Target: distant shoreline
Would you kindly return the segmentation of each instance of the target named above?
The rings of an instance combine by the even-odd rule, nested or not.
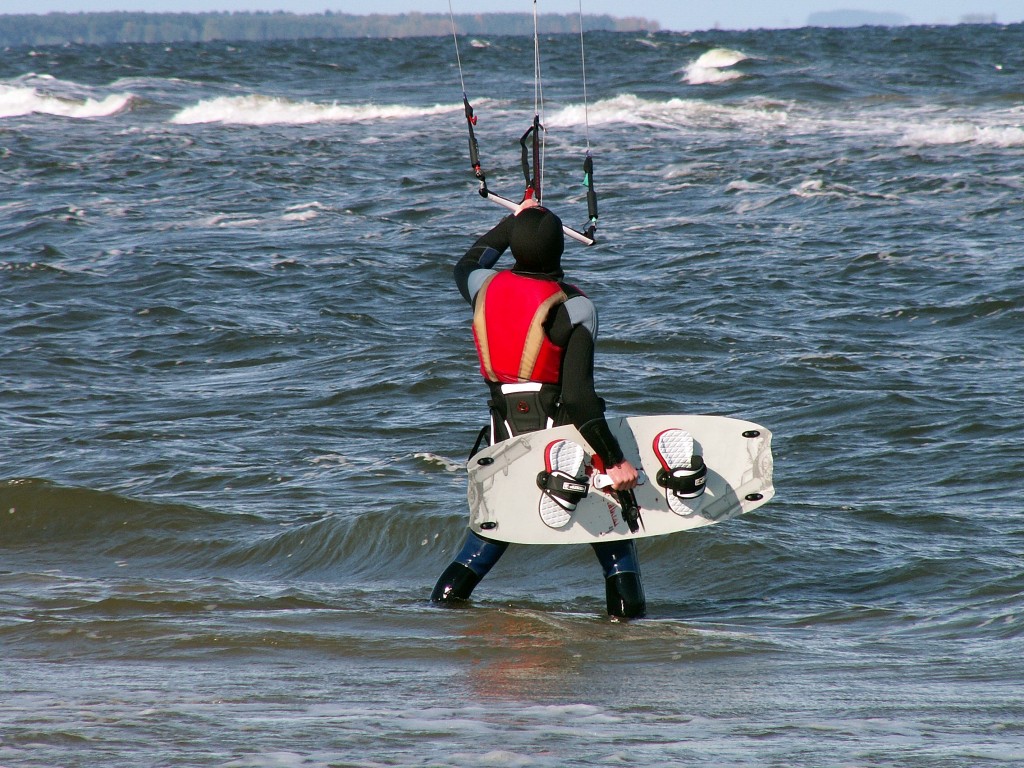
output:
[[[109,12],[26,14],[0,14],[0,46],[84,44],[205,42],[220,41],[261,41],[320,38],[396,38],[449,35],[453,32],[449,15],[420,13],[356,15],[326,11],[318,14],[298,14],[282,12],[225,12],[189,13]],[[455,15],[456,28],[461,35],[533,35],[533,15],[525,13],[488,13]],[[584,31],[660,31],[656,21],[635,17],[618,17],[584,14],[583,19]],[[580,33],[580,16],[571,14],[543,14],[538,17],[538,27],[543,34]]]

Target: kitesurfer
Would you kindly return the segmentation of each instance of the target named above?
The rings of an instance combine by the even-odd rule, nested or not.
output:
[[[491,442],[550,426],[574,424],[594,450],[618,491],[635,488],[639,473],[624,456],[604,417],[604,402],[595,392],[593,376],[597,315],[595,305],[578,288],[564,282],[560,261],[564,246],[563,227],[558,217],[528,197],[514,212],[477,240],[457,263],[453,273],[460,293],[474,308],[474,335],[483,374],[490,390]],[[608,613],[619,618],[640,618],[646,609],[634,539],[620,540],[592,544],[604,572]],[[438,580],[430,599],[439,604],[464,602],[505,551],[509,543],[492,540],[468,530],[462,548]],[[508,248],[516,262],[510,271],[492,268]]]

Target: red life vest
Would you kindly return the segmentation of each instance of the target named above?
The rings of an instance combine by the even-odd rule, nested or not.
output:
[[[527,277],[503,270],[488,278],[476,295],[473,328],[482,374],[488,380],[503,383],[537,382],[558,384],[564,349],[550,342],[542,326],[551,310],[568,298],[557,282]]]

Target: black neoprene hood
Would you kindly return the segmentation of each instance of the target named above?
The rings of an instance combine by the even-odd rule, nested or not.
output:
[[[535,207],[521,211],[515,218],[510,237],[510,247],[518,271],[553,274],[561,272],[560,259],[564,249],[564,237],[561,221],[558,216],[541,207]]]

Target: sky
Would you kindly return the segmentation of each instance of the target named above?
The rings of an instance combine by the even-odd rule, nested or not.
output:
[[[842,9],[901,13],[917,24],[958,23],[966,14],[986,14],[1001,23],[1024,22],[1024,0],[774,0],[628,0],[537,0],[539,12],[578,14],[581,1],[584,13],[642,17],[657,21],[663,29],[681,31],[715,28],[736,29],[793,27],[804,26],[810,13]],[[328,10],[343,13],[448,13],[449,0],[374,0],[369,4],[362,0],[0,0],[0,13],[31,13],[109,11],[115,10],[161,12],[258,11],[286,10],[298,13],[318,13]],[[450,0],[455,13],[533,12],[532,0]]]

